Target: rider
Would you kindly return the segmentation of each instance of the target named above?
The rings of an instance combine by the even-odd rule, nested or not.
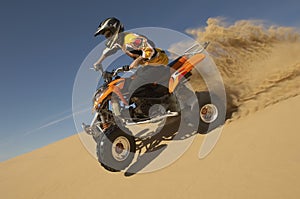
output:
[[[94,35],[95,37],[99,35],[104,35],[107,40],[106,47],[103,51],[102,55],[94,65],[94,70],[100,70],[102,67],[102,63],[104,59],[121,49],[124,53],[133,58],[133,62],[128,66],[123,69],[127,70],[135,68],[141,65],[142,67],[139,68],[136,73],[137,75],[135,79],[130,84],[128,89],[131,94],[135,90],[142,85],[145,81],[149,80],[153,82],[160,80],[167,80],[168,78],[169,69],[165,67],[169,61],[168,57],[165,52],[161,49],[155,47],[154,43],[144,36],[134,33],[128,32],[124,32],[124,27],[122,23],[115,17],[111,17],[101,22],[97,30]]]
[[[133,62],[128,66],[122,68],[125,70],[129,70],[140,66],[136,72],[136,76],[133,80],[129,82],[128,90],[130,95],[134,94],[132,93],[141,86],[146,83],[158,83],[158,82],[167,88],[168,86],[168,81],[170,77],[170,68],[165,66],[169,63],[168,57],[165,52],[161,48],[156,48],[154,43],[146,37],[142,35],[130,32],[124,32],[124,27],[122,23],[115,17],[111,17],[101,22],[97,30],[94,35],[95,37],[99,35],[104,35],[107,40],[106,47],[103,51],[101,56],[98,60],[94,65],[94,69],[97,71],[102,69],[102,63],[104,59],[121,49],[124,53],[133,58]],[[194,94],[188,89],[181,89],[180,93],[182,93],[177,97],[184,103],[182,107],[187,107],[189,113],[193,107],[188,103],[189,96]],[[186,88],[184,85],[182,88]]]

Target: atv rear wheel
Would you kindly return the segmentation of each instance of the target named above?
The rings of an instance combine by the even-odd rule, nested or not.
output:
[[[206,92],[196,92],[196,95],[198,99],[199,109],[199,120],[198,133],[202,134],[206,134],[210,132],[212,130],[224,124],[226,112],[226,107],[224,102],[216,95],[212,93]]]
[[[105,169],[112,172],[117,172],[124,169],[129,166],[133,159],[135,154],[136,148],[136,144],[134,138],[128,129],[127,129],[126,133],[117,126],[112,126],[107,129],[105,133],[100,136],[97,140],[97,152],[98,160]]]

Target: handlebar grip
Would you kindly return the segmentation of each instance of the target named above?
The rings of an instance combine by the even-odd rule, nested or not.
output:
[[[129,65],[125,65],[121,68],[123,68],[123,71],[129,71],[130,69],[129,70]]]

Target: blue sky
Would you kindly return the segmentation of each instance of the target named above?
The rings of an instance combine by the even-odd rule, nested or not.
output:
[[[72,90],[77,71],[87,55],[104,38],[94,38],[93,34],[101,20],[111,16],[115,16],[122,20],[127,29],[152,26],[168,28],[183,32],[188,28],[193,28],[204,26],[207,18],[222,16],[231,21],[242,19],[262,19],[274,24],[300,27],[300,4],[299,0],[273,1],[210,0],[162,1],[155,0],[147,1],[128,0],[124,1],[71,1],[63,0],[59,1],[31,0],[23,1],[3,0],[0,6],[0,88],[1,93],[0,102],[0,162],[15,156],[35,149],[77,133],[71,116],[72,110]]]

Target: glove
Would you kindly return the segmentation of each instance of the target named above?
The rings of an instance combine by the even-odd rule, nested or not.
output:
[[[102,64],[101,63],[97,63],[93,65],[95,71],[103,70],[102,69]]]
[[[129,71],[130,70],[129,65],[125,65],[121,68],[123,68],[123,71]]]

